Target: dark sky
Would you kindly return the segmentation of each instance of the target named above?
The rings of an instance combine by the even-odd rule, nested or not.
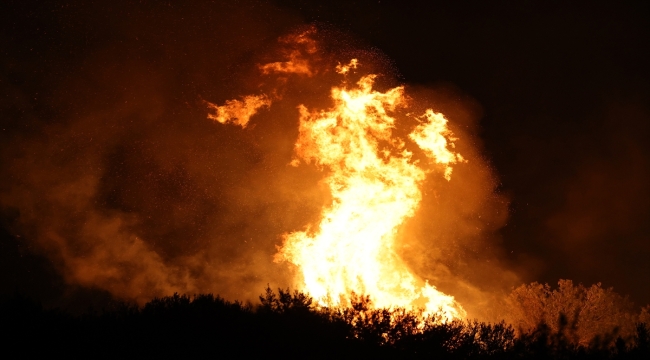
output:
[[[0,95],[1,205],[0,293],[18,291],[59,304],[82,298],[97,299],[131,291],[109,282],[96,287],[61,263],[62,259],[83,254],[90,239],[85,230],[94,220],[104,232],[119,238],[125,225],[135,234],[148,234],[158,255],[146,261],[161,261],[173,267],[179,256],[204,248],[203,239],[223,236],[223,242],[253,240],[261,225],[244,224],[234,213],[259,210],[258,204],[241,204],[241,199],[256,196],[245,191],[234,205],[227,186],[237,185],[262,156],[246,147],[247,140],[192,119],[206,119],[203,100],[222,101],[247,88],[236,80],[247,76],[245,66],[280,36],[308,22],[347,34],[350,44],[385,54],[402,82],[415,86],[454,89],[453,93],[479,106],[479,145],[498,179],[497,194],[509,200],[509,217],[492,246],[501,248],[501,261],[524,281],[554,282],[565,277],[587,285],[600,282],[642,305],[650,301],[650,11],[644,2],[482,2],[328,1],[315,5],[310,1],[245,2],[239,3],[201,1],[190,5],[173,2],[93,2],[3,1],[0,7]],[[232,246],[211,245],[210,250],[232,269],[259,256]],[[229,285],[209,290],[228,293],[240,281],[266,284],[267,280],[219,272],[210,276]],[[62,234],[79,240],[63,240],[70,253],[54,255],[48,244]],[[299,215],[265,219],[279,229],[301,222]],[[82,190],[88,181],[101,189],[88,195]],[[118,211],[121,226],[103,221]],[[165,278],[171,290],[181,280]],[[289,205],[275,201],[264,206],[285,207]],[[232,155],[223,149],[242,148]],[[273,248],[274,238],[261,245]]]

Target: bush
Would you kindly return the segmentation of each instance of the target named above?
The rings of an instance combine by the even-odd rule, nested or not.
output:
[[[601,338],[608,337],[614,339],[618,336],[625,338],[629,338],[634,335],[637,318],[633,313],[633,306],[629,300],[614,292],[612,288],[602,289],[600,282],[588,288],[580,284],[575,286],[571,280],[560,280],[557,289],[551,289],[548,284],[533,283],[528,285],[523,285],[513,290],[509,297],[509,301],[513,309],[513,323],[523,332],[531,331],[541,323],[549,327],[549,331],[557,333],[561,330],[568,341],[574,342],[585,346],[589,345],[597,335]]]
[[[608,313],[588,317],[597,309],[620,311],[614,304],[620,299],[597,286],[588,289],[565,282],[557,291],[535,284],[518,288],[512,296],[526,304],[544,304],[550,308],[533,307],[531,313],[541,317],[552,309],[560,314],[558,322],[551,324],[543,321],[517,335],[514,328],[505,322],[492,324],[475,321],[443,321],[440,315],[425,316],[422,311],[409,311],[402,308],[390,309],[375,309],[369,297],[352,295],[352,307],[340,308],[317,307],[307,294],[279,289],[277,293],[267,287],[257,306],[228,301],[212,294],[191,296],[177,294],[154,299],[141,308],[127,303],[116,303],[102,311],[90,311],[80,316],[75,316],[41,306],[24,298],[16,297],[0,302],[0,323],[6,331],[0,344],[7,353],[18,353],[27,358],[63,356],[75,358],[180,358],[234,356],[244,358],[277,355],[287,358],[412,358],[473,359],[597,358],[650,359],[650,332],[647,325],[635,321],[647,315],[648,307],[628,325],[634,328],[627,339],[614,334],[596,336],[587,344],[575,340],[575,336],[586,336],[579,327],[617,317]],[[583,311],[572,319],[562,315],[564,311],[577,309]]]

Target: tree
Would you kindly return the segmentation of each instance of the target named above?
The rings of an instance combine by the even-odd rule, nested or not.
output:
[[[523,331],[530,331],[542,323],[547,325],[552,332],[558,332],[562,326],[569,340],[587,346],[594,338],[606,336],[620,336],[626,338],[634,335],[636,318],[633,314],[631,302],[613,291],[613,288],[603,289],[599,283],[587,288],[581,284],[575,286],[571,280],[559,280],[557,289],[553,289],[547,284],[542,285],[536,282],[528,285],[523,285],[513,290],[509,297],[509,301],[513,309],[513,323]]]
[[[650,304],[642,308],[641,312],[638,319],[638,322],[646,324],[646,326],[650,328]]]

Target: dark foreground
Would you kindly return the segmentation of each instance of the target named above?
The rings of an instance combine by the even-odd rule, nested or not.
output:
[[[625,339],[606,333],[587,344],[579,344],[571,339],[572,327],[566,323],[553,332],[544,324],[519,336],[514,328],[503,323],[456,322],[440,324],[434,316],[418,327],[417,314],[404,311],[371,310],[367,299],[359,298],[350,310],[316,310],[306,295],[284,291],[276,294],[268,288],[259,305],[230,302],[212,295],[184,296],[177,295],[153,300],[142,307],[120,303],[99,311],[90,310],[78,317],[55,309],[44,309],[38,304],[21,297],[6,299],[0,303],[1,346],[4,354],[17,354],[19,358],[49,358],[57,356],[94,359],[112,358],[177,358],[181,359],[204,358],[380,358],[499,359],[650,359],[650,342],[649,327],[638,323],[636,334]]]

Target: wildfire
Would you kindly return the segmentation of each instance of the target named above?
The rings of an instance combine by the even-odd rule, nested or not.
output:
[[[414,116],[419,123],[405,140],[393,135],[396,124],[395,113],[408,105],[404,87],[396,87],[383,92],[372,89],[377,75],[367,74],[352,86],[346,83],[345,76],[361,65],[353,58],[347,65],[339,65],[334,69],[343,76],[342,85],[331,88],[332,107],[325,109],[310,109],[303,105],[299,106],[299,132],[292,166],[298,166],[302,162],[315,165],[328,172],[323,180],[331,192],[332,202],[323,209],[319,223],[300,231],[285,234],[283,243],[275,257],[276,262],[285,261],[295,265],[299,273],[295,286],[307,292],[323,305],[348,306],[352,293],[369,295],[376,307],[424,308],[426,314],[441,312],[446,320],[465,317],[465,311],[454,299],[412,273],[396,252],[397,231],[406,218],[414,216],[422,197],[420,187],[430,169],[414,159],[405,141],[413,141],[432,162],[442,168],[445,179],[450,180],[452,171],[451,164],[465,161],[461,155],[452,151],[454,138],[443,115],[430,110],[419,116]],[[218,113],[210,117],[222,123],[230,122],[245,127],[250,117],[262,106],[270,106],[271,100],[265,96],[250,96],[241,101],[231,100],[223,106],[210,105]],[[263,75],[274,71],[286,73],[295,68],[295,75],[312,76],[311,67],[296,49],[287,54],[288,60],[259,66]],[[296,44],[308,44],[306,54],[315,53],[313,42],[305,40],[305,34],[295,36]]]

